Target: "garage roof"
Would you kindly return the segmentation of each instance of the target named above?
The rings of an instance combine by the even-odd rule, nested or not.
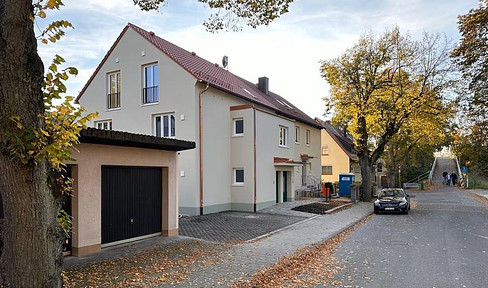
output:
[[[95,129],[97,128],[87,128],[81,131],[79,139],[81,143],[85,143],[131,147],[153,149],[160,150],[179,151],[193,149],[196,147],[195,142],[188,141],[169,138],[164,138],[146,135],[118,131]]]

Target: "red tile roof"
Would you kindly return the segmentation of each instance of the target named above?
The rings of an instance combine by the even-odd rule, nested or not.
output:
[[[191,74],[198,80],[209,83],[209,86],[222,90],[249,101],[270,108],[278,114],[288,117],[318,128],[323,128],[306,114],[289,102],[280,96],[271,92],[267,95],[259,90],[257,85],[235,75],[223,68],[200,57],[193,52],[188,51],[159,37],[152,32],[149,32],[133,24],[129,23],[121,33],[79,95],[75,101],[78,102],[82,95],[109,55],[128,28],[132,29]]]

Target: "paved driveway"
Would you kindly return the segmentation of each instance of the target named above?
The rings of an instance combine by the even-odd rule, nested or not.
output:
[[[301,222],[317,215],[290,210],[294,207],[307,204],[318,201],[315,199],[302,200],[282,203],[263,209],[256,213],[231,211],[208,214],[201,216],[190,216],[179,218],[179,235],[215,242],[224,243],[232,243],[252,240],[257,238],[266,236],[270,233]]]

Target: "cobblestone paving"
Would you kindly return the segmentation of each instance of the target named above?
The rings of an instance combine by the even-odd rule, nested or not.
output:
[[[289,216],[273,214],[259,213],[251,213],[230,211],[197,216],[183,217],[179,219],[179,232],[181,236],[186,236],[219,243],[247,241],[287,226],[307,219],[307,217]]]

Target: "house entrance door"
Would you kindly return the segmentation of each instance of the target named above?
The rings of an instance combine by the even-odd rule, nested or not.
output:
[[[288,196],[287,197],[288,187],[288,172],[284,171],[283,172],[283,183],[282,181],[283,187],[283,202],[287,202]]]

